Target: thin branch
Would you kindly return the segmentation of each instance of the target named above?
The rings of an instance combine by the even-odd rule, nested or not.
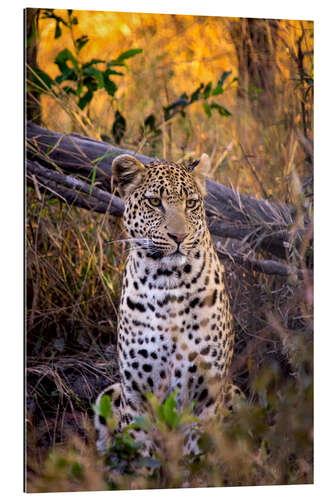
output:
[[[268,194],[262,182],[257,173],[256,169],[249,159],[249,155],[247,155],[241,143],[239,143],[241,149],[243,154],[243,156],[249,166],[251,171],[261,190],[263,195],[266,199],[268,198]]]
[[[216,246],[216,250],[221,260],[228,259],[239,264],[244,266],[249,270],[271,275],[289,276],[296,275],[300,279],[304,279],[304,274],[302,270],[292,267],[280,262],[272,260],[259,260],[248,256],[240,252],[228,251],[220,246]]]

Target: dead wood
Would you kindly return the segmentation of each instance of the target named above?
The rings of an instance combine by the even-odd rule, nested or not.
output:
[[[123,202],[116,196],[111,194],[112,178],[112,162],[119,154],[130,153],[137,157],[143,164],[147,164],[154,159],[138,153],[116,147],[107,143],[76,134],[67,135],[48,130],[28,121],[26,130],[27,146],[27,160],[26,169],[29,180],[38,180],[41,189],[49,190],[51,196],[58,195],[69,203],[99,212],[121,216],[123,211]],[[240,240],[256,251],[268,252],[273,256],[286,259],[292,248],[299,248],[307,228],[295,229],[292,208],[282,202],[253,198],[207,178],[207,194],[205,201],[209,228],[213,236]]]

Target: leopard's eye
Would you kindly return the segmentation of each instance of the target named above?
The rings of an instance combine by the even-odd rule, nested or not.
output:
[[[157,207],[161,205],[161,199],[156,197],[151,197],[153,198],[148,198],[151,205],[155,207]]]
[[[197,204],[198,200],[196,199],[188,199],[186,202],[186,207],[188,208],[192,208]]]

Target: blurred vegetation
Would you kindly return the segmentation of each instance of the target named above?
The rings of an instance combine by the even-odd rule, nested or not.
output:
[[[226,263],[226,274],[236,328],[236,350],[232,368],[234,380],[245,393],[248,401],[240,403],[224,425],[200,425],[202,452],[201,462],[186,461],[180,454],[181,425],[157,424],[165,445],[155,463],[155,474],[136,464],[140,446],[123,433],[106,459],[109,469],[96,454],[91,420],[96,393],[118,378],[116,351],[117,313],[126,249],[122,244],[108,244],[122,236],[120,220],[67,205],[30,186],[26,192],[27,420],[27,489],[33,492],[189,486],[215,486],[313,483],[313,437],[312,433],[313,397],[313,287],[307,247],[311,229],[297,258],[304,268],[303,278],[271,276],[248,271],[239,264]],[[213,178],[251,195],[278,199],[294,206],[297,225],[313,215],[313,22],[306,21],[270,20],[30,9],[27,49],[28,67],[28,116],[48,128],[64,133],[76,132],[119,143],[121,147],[172,160],[208,153],[212,157]],[[158,414],[152,412],[152,422],[158,424]]]

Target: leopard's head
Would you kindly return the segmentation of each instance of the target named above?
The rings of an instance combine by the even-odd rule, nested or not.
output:
[[[124,222],[127,233],[136,245],[146,249],[150,256],[166,260],[184,258],[194,249],[200,245],[207,230],[203,197],[206,195],[205,180],[210,167],[210,160],[206,154],[202,155],[199,161],[187,166],[178,163],[164,162],[153,162],[145,166],[133,156],[125,154],[114,159],[112,166],[112,173],[119,193],[125,202]]]

